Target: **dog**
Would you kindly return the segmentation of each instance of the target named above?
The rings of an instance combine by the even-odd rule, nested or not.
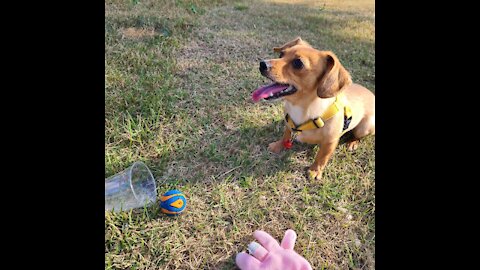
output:
[[[311,144],[318,144],[319,148],[314,163],[308,168],[308,179],[321,179],[324,169],[337,146],[341,138],[350,136],[347,140],[347,148],[352,151],[357,149],[360,140],[366,136],[375,134],[375,96],[370,90],[358,84],[353,83],[350,74],[343,66],[336,55],[331,51],[323,51],[315,49],[307,42],[298,37],[280,47],[273,47],[274,52],[280,53],[279,58],[260,61],[259,71],[264,76],[270,79],[273,83],[259,88],[252,93],[252,98],[254,102],[261,100],[284,100],[285,121],[286,125],[282,139],[276,141],[269,144],[268,149],[275,154],[289,148],[294,141]]]

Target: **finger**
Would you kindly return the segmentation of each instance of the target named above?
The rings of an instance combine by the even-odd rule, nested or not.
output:
[[[312,269],[311,265],[307,262],[305,262],[303,268],[302,266],[302,270],[312,270]]]
[[[278,243],[272,236],[265,232],[260,230],[258,230],[254,232],[254,236],[267,251],[270,251],[274,249],[279,247],[279,245]]]
[[[268,251],[262,246],[256,242],[251,242],[248,246],[249,253],[259,260],[259,261],[263,261],[263,260],[268,253]]]
[[[293,250],[297,236],[295,232],[295,231],[292,230],[290,229],[286,231],[283,239],[281,243],[281,247],[285,249],[288,249]]]
[[[255,258],[251,256],[244,252],[240,252],[242,253],[238,253],[235,260],[238,267],[242,270],[253,270],[260,269],[260,262]]]

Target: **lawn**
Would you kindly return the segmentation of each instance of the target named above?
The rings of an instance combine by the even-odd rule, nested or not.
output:
[[[251,103],[251,91],[268,82],[258,71],[259,59],[277,57],[271,49],[299,36],[317,48],[335,52],[356,83],[361,84],[375,92],[375,13],[373,0],[343,1],[233,1],[183,0],[131,1],[106,0],[105,9],[105,178],[121,170],[138,160],[145,161],[156,178],[159,194],[175,188],[184,192],[188,200],[187,212],[177,217],[168,217],[161,213],[158,206],[121,213],[105,212],[105,269],[236,269],[234,258],[237,253],[246,249],[254,230],[262,228],[280,241],[286,228],[294,229],[298,235],[295,250],[309,261],[314,269],[375,269],[375,137],[364,139],[355,152],[349,152],[343,144],[337,148],[320,181],[311,181],[305,178],[305,168],[313,162],[317,146],[297,144],[290,150],[277,155],[267,152],[267,144],[281,137],[284,125],[282,103]]]

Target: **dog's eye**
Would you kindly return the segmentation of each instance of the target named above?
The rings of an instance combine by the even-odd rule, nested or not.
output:
[[[284,52],[280,52],[280,53],[279,57],[282,58],[284,56]]]
[[[304,68],[303,67],[303,63],[300,59],[296,59],[294,60],[293,60],[292,64],[293,68],[298,69]]]

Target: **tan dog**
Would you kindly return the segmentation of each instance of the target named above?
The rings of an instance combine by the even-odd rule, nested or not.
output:
[[[286,126],[282,139],[271,143],[268,147],[271,152],[278,153],[282,150],[291,146],[292,141],[296,141],[319,145],[319,149],[314,162],[309,169],[308,176],[313,179],[320,179],[327,163],[339,142],[340,137],[348,131],[351,135],[347,143],[348,150],[355,150],[360,139],[375,132],[375,96],[371,91],[357,84],[353,84],[350,75],[341,64],[337,57],[331,51],[320,51],[313,48],[299,37],[282,46],[273,48],[275,52],[280,52],[280,58],[260,61],[260,70],[261,74],[275,83],[258,88],[252,95],[253,101],[281,99],[285,100]]]

